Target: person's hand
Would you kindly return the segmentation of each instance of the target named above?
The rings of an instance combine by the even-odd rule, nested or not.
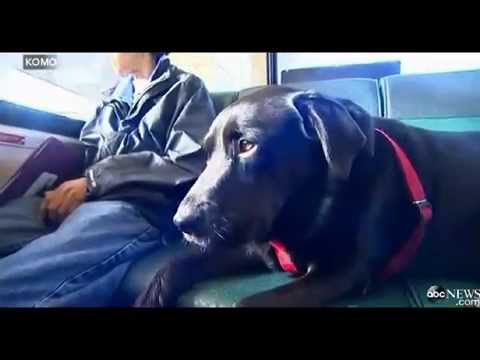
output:
[[[64,182],[56,189],[45,193],[45,197],[41,205],[41,212],[43,220],[47,223],[54,223],[59,224],[72,212],[85,201],[87,188],[87,183],[86,178],[82,177],[77,179]]]

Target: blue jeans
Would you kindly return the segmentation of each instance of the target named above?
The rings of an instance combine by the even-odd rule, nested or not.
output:
[[[0,259],[0,307],[41,307],[74,306],[79,307],[108,306],[113,302],[113,297],[132,262],[156,247],[160,246],[160,230],[152,227],[132,205],[119,201],[100,201],[85,203],[78,208],[55,230],[49,233],[37,220],[39,199],[31,198],[16,206],[25,209],[31,213],[15,219],[23,222],[21,227],[14,224],[13,218],[3,217],[0,207],[0,244],[3,238],[15,238],[16,231],[26,245],[14,253]],[[40,236],[31,242],[28,238],[34,236],[36,231]],[[24,217],[31,218],[30,224],[32,229],[28,229],[28,222]],[[6,204],[7,208],[16,204]]]

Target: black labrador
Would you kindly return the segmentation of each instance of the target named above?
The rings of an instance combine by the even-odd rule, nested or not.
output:
[[[348,100],[333,99],[314,92],[304,92],[280,86],[271,86],[248,95],[225,109],[214,121],[205,140],[208,161],[205,169],[180,205],[174,220],[187,242],[195,243],[187,253],[174,259],[158,272],[148,287],[136,302],[136,306],[175,306],[179,296],[198,282],[214,277],[262,268],[279,269],[281,260],[271,245],[271,239],[277,239],[284,247],[283,260],[294,264],[294,281],[274,289],[256,294],[241,301],[238,306],[271,307],[324,306],[346,294],[370,289],[382,281],[380,276],[393,258],[403,251],[404,265],[396,268],[396,272],[428,276],[479,277],[480,244],[480,132],[437,132],[408,126],[396,120],[373,117],[359,106]],[[408,157],[429,201],[412,202],[404,172],[390,142],[377,129],[393,139]],[[408,243],[422,220],[418,209],[429,205],[432,217],[425,227],[420,246],[413,251]]]

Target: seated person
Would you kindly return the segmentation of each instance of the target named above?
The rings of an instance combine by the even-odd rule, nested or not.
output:
[[[175,232],[172,217],[180,201],[203,169],[205,158],[201,145],[203,138],[215,116],[213,105],[207,89],[199,78],[172,65],[166,53],[114,53],[113,58],[114,69],[122,78],[115,87],[107,92],[93,119],[85,124],[79,139],[85,146],[86,167],[84,177],[65,182],[42,197],[26,197],[14,200],[0,207],[0,231],[5,240],[0,240],[0,254],[3,244],[3,256],[0,260],[0,306],[48,307],[55,306],[106,306],[114,304],[114,295],[132,262],[161,245],[163,240]]]

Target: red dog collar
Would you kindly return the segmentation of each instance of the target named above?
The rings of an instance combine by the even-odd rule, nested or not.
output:
[[[432,208],[426,197],[422,184],[415,170],[406,154],[400,146],[388,135],[384,131],[379,129],[374,129],[380,134],[392,145],[403,174],[413,204],[418,208],[421,218],[420,222],[413,232],[410,238],[389,261],[383,271],[379,274],[378,278],[383,281],[400,271],[413,257],[416,253],[424,236],[426,224],[431,220],[432,214]],[[297,272],[297,268],[291,258],[285,246],[279,240],[272,240],[270,243],[275,252],[279,263],[282,269],[287,272]]]
[[[291,258],[288,252],[285,247],[280,241],[276,240],[271,240],[270,243],[275,252],[276,255],[279,263],[283,271],[288,272],[297,272],[297,268]]]

